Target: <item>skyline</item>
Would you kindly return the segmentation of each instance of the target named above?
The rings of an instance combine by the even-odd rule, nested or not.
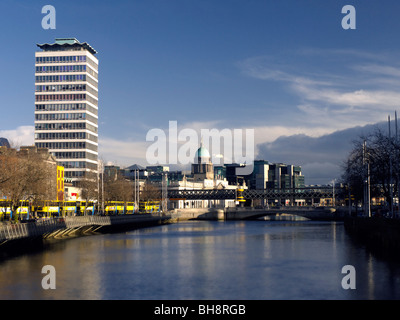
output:
[[[74,37],[95,47],[99,58],[99,157],[125,167],[137,163],[146,166],[146,133],[153,128],[167,129],[169,121],[177,121],[179,128],[208,129],[243,129],[250,128],[255,130],[256,156],[272,162],[285,162],[285,158],[275,159],[280,153],[275,146],[281,141],[294,141],[300,136],[311,138],[303,140],[305,153],[297,152],[294,164],[302,166],[307,185],[322,179],[327,183],[337,177],[338,169],[333,162],[315,151],[315,159],[308,159],[313,150],[310,139],[322,139],[337,132],[384,121],[396,110],[400,96],[396,91],[399,84],[400,66],[396,59],[400,49],[396,41],[400,23],[396,18],[396,9],[400,9],[400,4],[394,1],[378,2],[346,1],[289,1],[274,3],[263,1],[184,1],[172,0],[167,2],[157,1],[117,1],[112,3],[105,1],[68,2],[52,1],[52,5],[56,8],[57,22],[55,30],[43,30],[41,9],[46,3],[34,4],[27,1],[5,1],[0,4],[2,28],[9,31],[6,50],[2,51],[3,70],[1,78],[3,111],[0,123],[0,135],[20,144],[33,144],[34,100],[34,55],[37,43],[53,42],[57,37]],[[345,30],[341,27],[342,7],[351,3],[357,11],[357,30]],[[309,180],[312,165],[329,170],[331,177],[320,175]]]

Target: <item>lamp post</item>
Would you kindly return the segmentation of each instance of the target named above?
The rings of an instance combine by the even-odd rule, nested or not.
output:
[[[103,160],[98,160],[98,175],[102,174],[101,175],[101,211],[103,215],[104,213],[104,178],[103,180],[104,174],[104,165],[102,161]],[[98,205],[100,205],[99,196],[100,198],[100,188],[99,183],[100,185],[100,180],[98,177]]]
[[[333,191],[332,197],[333,195],[332,200],[332,204],[334,208],[335,206],[335,185],[336,179],[333,179],[332,182],[332,193]]]
[[[139,171],[137,168],[134,172],[134,211],[139,210],[139,204],[140,198],[139,200],[140,190],[140,184],[139,175]]]
[[[366,142],[364,139],[363,148],[363,161],[364,169],[366,172],[364,183],[364,214],[365,214],[369,217],[371,217],[370,193],[370,167],[369,158],[369,154],[367,151]]]

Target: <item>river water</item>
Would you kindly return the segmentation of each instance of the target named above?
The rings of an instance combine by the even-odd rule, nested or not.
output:
[[[136,230],[127,233],[96,235],[71,239],[54,243],[44,250],[19,256],[0,262],[0,299],[173,299],[216,299],[220,300],[245,299],[400,299],[400,263],[383,260],[373,255],[361,245],[355,243],[346,233],[342,223],[302,221],[189,221],[174,224]],[[45,265],[54,266],[56,289],[43,290],[41,281],[45,275],[40,272]],[[354,282],[357,288],[344,290],[341,280],[348,275],[341,272],[344,265],[352,265],[355,269]]]

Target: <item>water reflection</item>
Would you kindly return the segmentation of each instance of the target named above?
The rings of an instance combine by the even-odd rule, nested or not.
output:
[[[237,222],[195,221],[138,230],[131,232],[78,238],[52,244],[48,250],[14,258],[1,263],[0,299],[396,299],[400,298],[400,275],[398,263],[381,261],[369,253],[361,246],[354,244],[345,233],[343,225],[336,223],[319,223],[308,221],[241,221]],[[341,268],[346,264],[354,265],[357,272],[357,290],[344,290],[341,286]],[[57,272],[57,290],[43,290],[41,286],[41,267],[47,264],[53,265]]]

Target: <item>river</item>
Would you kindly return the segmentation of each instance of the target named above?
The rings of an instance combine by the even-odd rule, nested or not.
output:
[[[361,245],[354,242],[346,233],[342,223],[303,221],[189,221],[136,230],[124,233],[80,237],[52,243],[45,250],[17,256],[0,262],[0,299],[174,299],[216,299],[220,300],[247,299],[400,299],[400,263],[383,260],[373,255]],[[54,266],[56,289],[42,289],[42,280],[46,275],[41,272],[44,265]],[[354,266],[356,289],[343,289],[341,280],[347,275],[341,271],[344,265]]]

